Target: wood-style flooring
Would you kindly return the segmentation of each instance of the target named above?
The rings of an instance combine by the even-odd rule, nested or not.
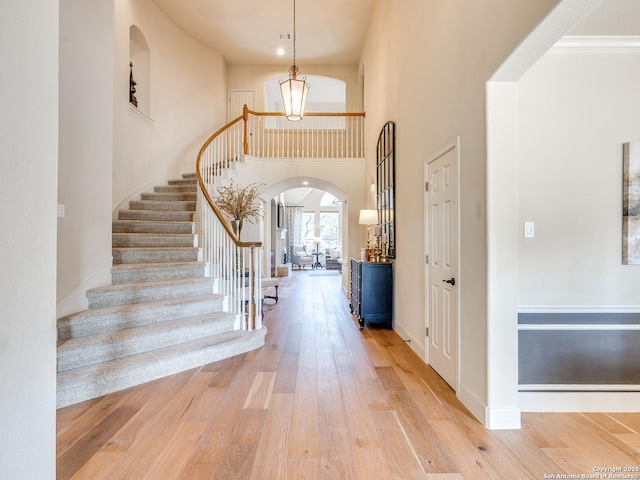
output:
[[[279,304],[265,303],[266,346],[252,352],[59,410],[57,414],[57,479],[124,479],[181,480],[214,479],[295,480],[318,479],[342,480],[415,479],[444,480],[475,479],[531,479],[558,478],[561,474],[593,476],[595,467],[640,467],[640,414],[522,414],[522,430],[488,431],[460,404],[447,384],[418,358],[394,331],[368,326],[360,333],[336,276],[295,271],[281,282]]]

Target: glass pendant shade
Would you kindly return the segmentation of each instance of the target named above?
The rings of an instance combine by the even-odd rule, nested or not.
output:
[[[297,74],[298,70],[296,66],[292,65],[289,79],[280,83],[286,118],[291,121],[300,121],[303,117],[309,86],[306,82],[306,79],[297,79]]]

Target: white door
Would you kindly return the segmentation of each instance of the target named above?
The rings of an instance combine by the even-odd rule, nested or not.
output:
[[[250,90],[229,90],[229,97],[228,120],[229,121],[233,120],[243,114],[243,106],[246,104],[250,110],[254,110],[254,91]]]
[[[426,280],[426,311],[428,331],[426,342],[428,362],[453,389],[457,391],[458,377],[458,218],[458,204],[457,147],[453,146],[427,163],[426,180],[428,184],[425,197],[427,218],[426,225],[427,253]]]

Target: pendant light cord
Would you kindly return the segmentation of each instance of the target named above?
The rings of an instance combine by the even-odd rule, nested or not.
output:
[[[295,67],[296,63],[296,2],[297,1],[293,0],[293,64]]]

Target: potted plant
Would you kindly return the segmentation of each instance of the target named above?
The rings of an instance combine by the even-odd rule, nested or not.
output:
[[[229,185],[217,187],[217,191],[216,204],[221,211],[230,217],[233,230],[239,241],[243,222],[246,221],[253,223],[262,216],[259,189],[263,184],[252,183],[244,187],[239,187],[232,179]]]

